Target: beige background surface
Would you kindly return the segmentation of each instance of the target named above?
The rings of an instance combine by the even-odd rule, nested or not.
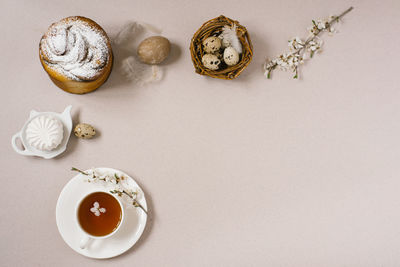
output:
[[[399,49],[400,1],[390,1],[234,1],[6,1],[0,3],[1,99],[0,163],[2,180],[0,199],[0,252],[1,266],[202,266],[400,266],[400,164]],[[98,22],[112,36],[119,27],[130,20],[145,21],[163,29],[163,34],[176,45],[169,61],[165,64],[166,76],[162,82],[143,87],[123,81],[115,69],[106,85],[96,92],[83,96],[67,94],[54,86],[41,67],[38,57],[38,43],[42,34],[52,22],[71,15],[84,15]],[[140,242],[125,254],[110,260],[92,260],[77,254],[64,243],[55,225],[55,206],[60,191],[72,176],[70,166],[82,167],[105,166],[120,169],[135,177],[147,194],[151,212],[151,219]],[[255,51],[253,61],[236,81],[224,81],[203,77],[194,73],[188,48],[191,37],[203,22],[221,14],[239,20],[250,31]],[[100,132],[99,137],[91,141],[71,140],[66,153],[52,160],[20,156],[10,146],[11,136],[21,128],[31,109],[60,112],[69,104],[73,105],[74,120],[93,124]],[[344,20],[336,37],[325,37],[324,52],[303,67],[301,80],[292,80],[290,73],[276,72],[271,82],[263,78],[261,66],[266,56],[273,57],[287,48],[287,39],[293,36],[304,36],[311,19],[338,13],[351,5],[356,8]]]

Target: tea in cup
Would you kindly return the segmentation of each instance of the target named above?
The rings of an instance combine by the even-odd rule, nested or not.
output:
[[[104,239],[110,237],[116,233],[121,226],[124,218],[124,211],[123,206],[119,199],[110,193],[101,191],[93,192],[84,197],[78,204],[76,211],[77,221],[80,228],[85,233],[85,237],[80,241],[80,248],[83,249],[87,246],[88,242],[92,239]]]

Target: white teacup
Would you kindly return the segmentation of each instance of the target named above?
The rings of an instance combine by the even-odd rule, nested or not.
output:
[[[83,238],[81,240],[79,245],[81,249],[85,249],[90,241],[93,240],[105,239],[110,237],[114,235],[120,228],[123,223],[124,219],[124,209],[123,205],[119,199],[117,197],[110,193],[105,191],[93,191],[95,192],[91,192],[83,197],[78,203],[76,207],[76,222],[78,226],[84,234]],[[103,193],[107,194],[113,198],[117,201],[120,207],[121,211],[121,213],[118,226],[111,232],[109,234],[96,236],[89,233],[83,228],[80,222],[79,216],[78,214],[81,206],[86,198],[95,193]],[[94,209],[95,210],[90,209],[90,211],[94,213],[100,214],[95,216],[101,216],[103,211],[102,212],[101,207],[98,202],[97,208],[95,204]],[[107,212],[105,208],[103,212]]]

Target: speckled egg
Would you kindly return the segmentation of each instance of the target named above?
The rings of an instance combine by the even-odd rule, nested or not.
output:
[[[75,136],[79,137],[77,138],[88,139],[93,138],[96,134],[96,132],[93,126],[90,125],[85,123],[80,123],[75,126],[74,131]]]
[[[142,41],[139,45],[137,50],[137,54],[140,60],[144,63],[154,65],[159,64],[165,60],[169,54],[171,48],[171,44],[167,38],[160,36],[152,36]]]
[[[221,47],[221,39],[217,37],[209,37],[204,40],[203,41],[203,49],[205,53],[212,53],[210,54],[217,52]]]
[[[221,64],[221,60],[215,55],[211,54],[204,54],[202,58],[202,62],[204,66],[205,67],[212,70],[216,70],[218,69],[220,64]]]
[[[228,66],[232,66],[237,64],[239,61],[239,53],[232,47],[227,47],[224,51],[224,61]]]

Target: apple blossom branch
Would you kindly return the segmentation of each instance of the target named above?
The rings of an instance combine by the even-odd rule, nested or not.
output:
[[[312,26],[308,28],[310,35],[304,42],[300,37],[295,37],[288,42],[291,52],[287,53],[283,53],[276,58],[271,60],[266,60],[264,66],[265,76],[270,80],[272,71],[278,68],[284,71],[291,70],[294,74],[293,78],[296,79],[299,77],[298,69],[300,64],[304,63],[305,59],[312,58],[316,52],[317,53],[321,51],[321,47],[323,43],[318,36],[323,32],[327,32],[331,35],[336,32],[332,25],[339,22],[339,20],[353,9],[353,7],[350,7],[339,15],[337,16],[330,16],[329,18],[322,20],[312,20]]]
[[[110,191],[110,193],[115,194],[121,197],[125,195],[129,198],[132,203],[133,206],[142,209],[146,214],[147,216],[147,211],[137,200],[137,198],[138,192],[133,190],[128,189],[123,186],[122,183],[126,178],[123,176],[118,176],[115,172],[113,175],[107,174],[103,174],[101,175],[97,173],[95,169],[92,169],[89,173],[81,170],[74,167],[72,167],[71,171],[75,171],[80,173],[88,177],[88,182],[95,182],[100,181],[112,184],[116,187],[114,189]]]

